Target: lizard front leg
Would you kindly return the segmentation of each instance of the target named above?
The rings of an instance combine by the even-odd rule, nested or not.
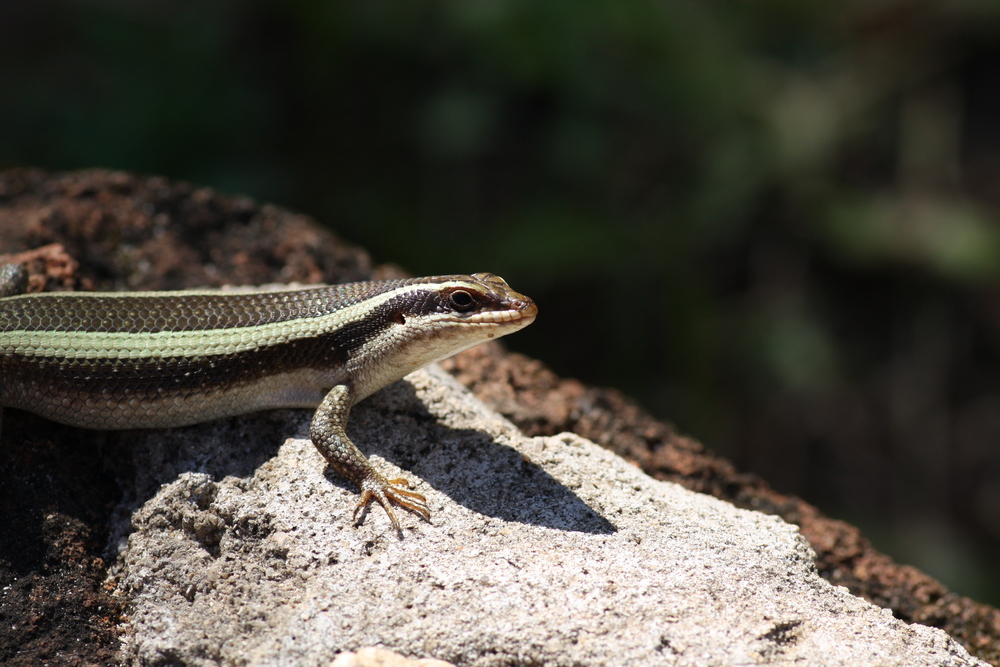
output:
[[[395,503],[429,520],[430,515],[424,495],[408,490],[409,482],[404,478],[387,479],[377,471],[351,441],[345,431],[352,402],[351,389],[346,383],[334,387],[329,391],[315,413],[310,426],[310,435],[312,442],[333,468],[341,475],[358,486],[361,491],[361,497],[354,511],[355,522],[362,510],[375,500],[384,508],[398,534],[403,535],[391,503]]]

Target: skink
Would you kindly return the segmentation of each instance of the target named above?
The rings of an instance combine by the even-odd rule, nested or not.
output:
[[[418,369],[481,343],[516,331],[533,322],[538,310],[532,300],[512,290],[499,276],[483,273],[309,287],[289,290],[242,292],[205,291],[23,294],[27,275],[19,265],[0,266],[0,407],[18,408],[70,426],[107,430],[176,427],[273,408],[317,408],[310,424],[310,439],[334,469],[361,489],[353,520],[374,500],[385,509],[397,533],[402,534],[392,503],[430,519],[425,497],[409,489],[407,479],[388,479],[376,470],[344,432],[352,406],[381,388]]]

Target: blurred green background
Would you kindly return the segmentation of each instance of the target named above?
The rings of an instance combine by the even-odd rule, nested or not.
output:
[[[360,2],[194,0],[0,1],[0,166],[31,165],[60,170],[97,166],[168,175],[278,203],[313,215],[342,235],[416,274],[494,270],[540,303],[542,317],[508,343],[587,383],[618,386],[737,464],[863,528],[878,548],[928,571],[961,593],[1000,605],[1000,4],[994,0],[846,0],[707,2],[676,0],[367,0]]]

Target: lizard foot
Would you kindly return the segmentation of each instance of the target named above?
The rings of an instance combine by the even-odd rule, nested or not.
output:
[[[430,514],[424,495],[408,490],[410,482],[402,477],[389,480],[379,476],[366,478],[361,486],[362,490],[361,497],[354,510],[354,520],[357,524],[359,515],[375,499],[384,509],[397,533],[402,537],[402,530],[390,503],[394,503],[419,515],[429,522]]]

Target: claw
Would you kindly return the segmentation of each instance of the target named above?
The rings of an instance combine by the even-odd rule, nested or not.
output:
[[[419,515],[429,521],[430,513],[426,503],[426,498],[421,494],[408,490],[410,484],[408,480],[401,478],[386,480],[380,476],[376,478],[370,477],[363,482],[361,498],[355,508],[353,519],[358,524],[358,517],[373,500],[377,501],[384,509],[397,533],[402,537],[402,529],[390,504],[394,503]]]

